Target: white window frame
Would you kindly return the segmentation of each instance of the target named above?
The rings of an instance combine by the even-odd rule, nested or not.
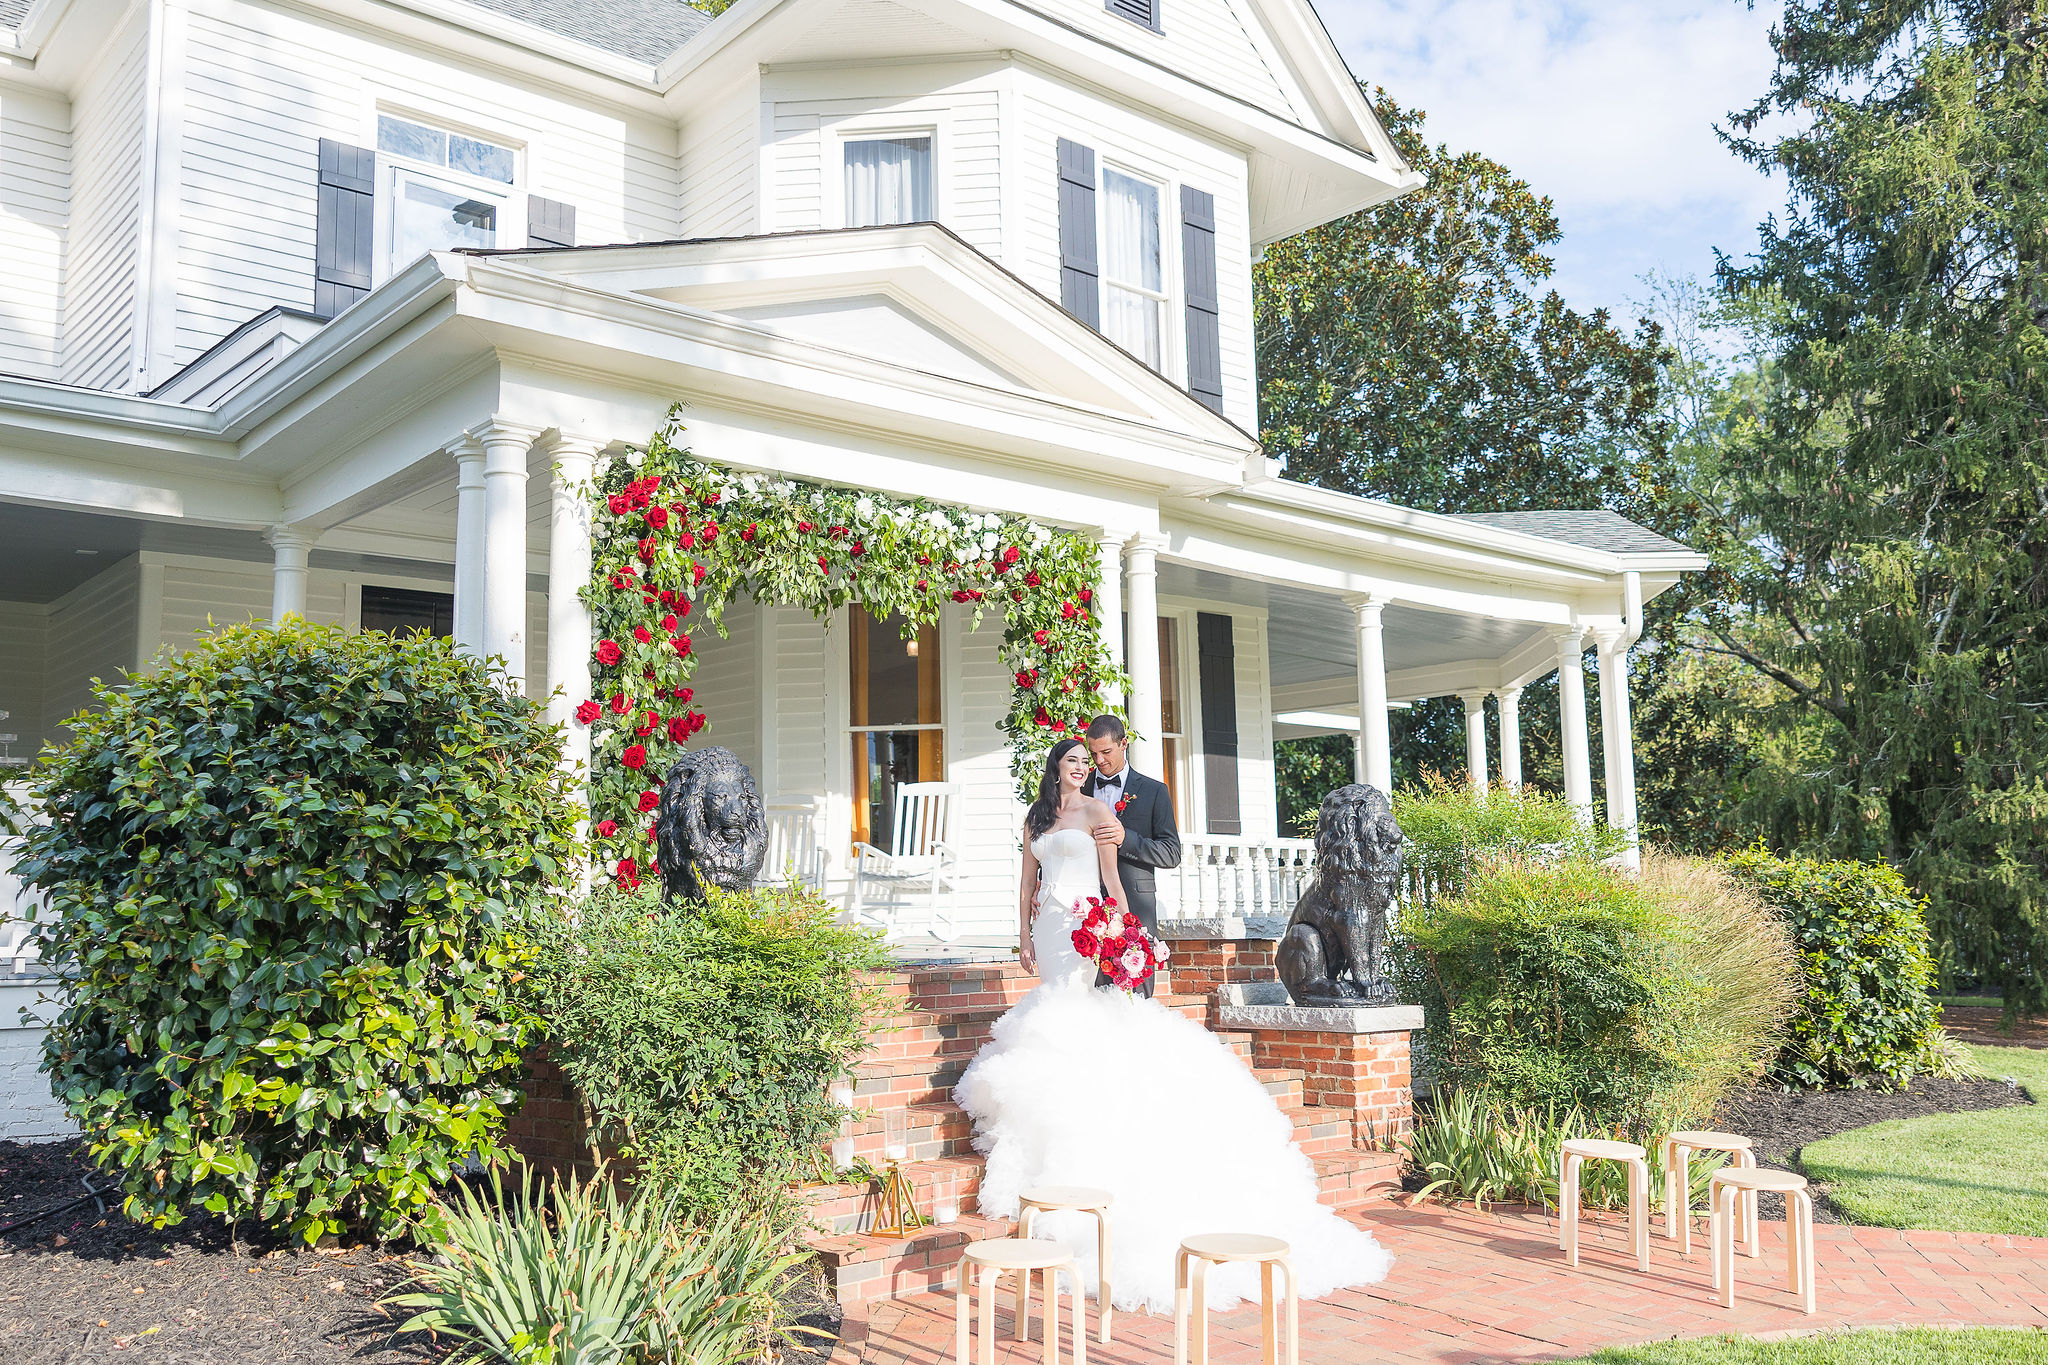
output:
[[[820,173],[831,185],[820,194],[825,228],[846,229],[849,216],[845,185],[847,144],[852,142],[923,137],[930,138],[932,162],[932,220],[945,222],[947,149],[943,121],[914,115],[879,120],[869,117],[841,120],[825,129],[824,149],[830,154]]]
[[[395,262],[396,206],[401,185],[410,180],[491,203],[497,208],[497,250],[526,246],[527,206],[525,146],[518,140],[398,108],[378,106],[368,114],[365,146],[376,149],[376,184],[373,215],[375,247],[372,275],[373,284],[380,284],[410,262]],[[510,150],[514,159],[513,179],[509,184],[402,157],[378,148],[378,116],[386,116],[452,134],[479,139]]]
[[[1181,265],[1177,183],[1171,177],[1098,152],[1096,185],[1098,304],[1101,316],[1107,318],[1112,288],[1152,298],[1161,305],[1160,365],[1156,373],[1180,386],[1185,384],[1186,361],[1180,303],[1185,284]],[[1111,171],[1155,187],[1159,196],[1160,267],[1163,291],[1155,295],[1142,287],[1112,283],[1107,266],[1107,176]]]

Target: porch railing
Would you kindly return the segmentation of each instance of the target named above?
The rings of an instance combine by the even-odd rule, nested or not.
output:
[[[39,955],[34,942],[29,936],[28,914],[39,898],[15,876],[14,865],[19,849],[19,840],[0,836],[0,974],[28,975],[34,971]],[[26,796],[25,785],[10,784],[5,789],[9,796],[23,801]]]
[[[1312,840],[1205,835],[1182,838],[1183,854],[1178,868],[1161,872],[1158,877],[1159,916],[1163,919],[1210,919],[1288,916],[1313,873],[1314,844]]]

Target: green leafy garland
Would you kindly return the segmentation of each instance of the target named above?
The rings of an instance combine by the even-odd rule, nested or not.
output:
[[[724,637],[723,611],[738,595],[803,607],[822,620],[855,601],[879,618],[899,613],[911,627],[936,623],[947,602],[971,606],[973,629],[991,607],[1003,611],[1005,665],[1013,671],[1014,699],[1003,723],[1020,789],[1033,786],[1046,749],[1105,710],[1101,693],[1121,694],[1126,682],[1103,647],[1094,600],[1099,563],[1090,540],[1018,518],[720,469],[676,443],[683,428],[674,412],[645,448],[600,464],[587,491],[593,526],[593,575],[581,594],[594,619],[593,697],[580,702],[575,722],[591,729],[590,803],[594,844],[620,884],[631,887],[653,866],[653,816],[664,774],[709,722],[689,686],[697,660],[692,639],[712,630]]]

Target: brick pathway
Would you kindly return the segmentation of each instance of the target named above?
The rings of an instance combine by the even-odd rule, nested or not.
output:
[[[1359,1217],[1398,1258],[1387,1282],[1302,1305],[1303,1365],[1411,1365],[1548,1359],[1582,1354],[1608,1345],[1730,1332],[1754,1334],[1864,1325],[1917,1324],[2026,1325],[2048,1329],[2048,1239],[1817,1225],[1818,1314],[1806,1318],[1784,1287],[1783,1223],[1764,1223],[1762,1259],[1737,1255],[1737,1307],[1724,1311],[1711,1300],[1703,1221],[1697,1223],[1691,1257],[1683,1259],[1653,1220],[1652,1270],[1638,1276],[1619,1222],[1604,1216],[1585,1233],[1581,1267],[1566,1268],[1556,1247],[1555,1223],[1534,1212],[1502,1205],[1483,1215],[1466,1208],[1377,1204]],[[864,1322],[852,1315],[833,1365],[938,1365],[952,1360],[951,1296],[922,1294],[870,1305]],[[1118,1314],[1113,1345],[1089,1344],[1089,1361],[1111,1365],[1172,1360],[1171,1318]],[[1218,1365],[1248,1365],[1259,1360],[1259,1316],[1255,1306],[1212,1318],[1212,1360]],[[1034,1301],[1034,1340],[1027,1346],[1010,1338],[1003,1308],[999,1362],[1041,1362]]]

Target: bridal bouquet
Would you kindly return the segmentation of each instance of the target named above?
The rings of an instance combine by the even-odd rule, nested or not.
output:
[[[1075,912],[1082,916],[1082,925],[1071,933],[1072,946],[1082,958],[1095,962],[1103,974],[1119,987],[1130,992],[1143,984],[1168,958],[1168,949],[1151,936],[1137,916],[1120,910],[1115,899],[1091,897],[1076,902]]]

